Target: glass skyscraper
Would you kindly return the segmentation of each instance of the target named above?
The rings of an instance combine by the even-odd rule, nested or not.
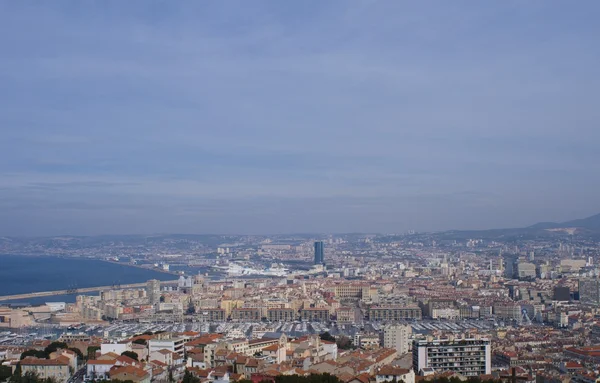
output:
[[[324,264],[324,245],[323,241],[316,241],[314,244],[314,264]]]

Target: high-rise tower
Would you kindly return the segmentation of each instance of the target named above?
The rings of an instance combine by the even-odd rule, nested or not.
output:
[[[160,289],[160,281],[156,280],[149,280],[146,284],[146,293],[149,303],[153,305],[159,303],[161,294]]]
[[[316,241],[314,244],[314,264],[324,264],[324,245],[323,241]]]

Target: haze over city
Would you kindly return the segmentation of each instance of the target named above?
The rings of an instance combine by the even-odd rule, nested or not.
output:
[[[598,2],[516,1],[474,2],[315,1],[119,2],[12,2],[0,2],[0,235],[17,236],[73,234],[184,233],[394,232],[521,227],[541,221],[564,221],[600,213],[597,143],[600,139],[598,98],[600,58]]]

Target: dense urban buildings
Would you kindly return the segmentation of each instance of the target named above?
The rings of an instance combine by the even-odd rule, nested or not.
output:
[[[166,236],[143,251],[138,242],[119,245],[120,257],[106,256],[113,245],[70,249],[79,258],[91,258],[139,269],[160,270],[165,279],[133,284],[105,286],[99,291],[78,291],[75,301],[55,302],[51,293],[40,304],[24,305],[5,304],[0,309],[0,352],[8,363],[17,362],[26,350],[42,350],[54,341],[65,342],[69,347],[40,359],[41,354],[26,354],[21,366],[64,382],[70,379],[122,379],[140,382],[180,381],[186,372],[208,382],[226,383],[242,379],[260,381],[281,375],[330,373],[346,383],[381,383],[395,379],[410,382],[448,377],[503,380],[513,373],[521,380],[591,382],[598,373],[589,363],[600,350],[600,290],[598,262],[600,251],[593,240],[571,240],[566,244],[554,240],[526,239],[504,243],[498,239],[446,239],[440,234],[408,234],[397,236],[353,235],[318,238],[296,237],[235,237],[192,240]],[[89,359],[85,366],[71,354],[76,347]],[[322,253],[327,245],[327,264]]]
[[[579,298],[581,303],[583,304],[596,306],[600,305],[600,279],[596,277],[592,278],[588,278],[580,279],[578,284]]]

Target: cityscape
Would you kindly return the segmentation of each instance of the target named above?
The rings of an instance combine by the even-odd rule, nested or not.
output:
[[[595,382],[600,352],[600,323],[597,318],[600,301],[600,253],[595,226],[599,216],[593,216],[572,227],[568,223],[496,231],[383,234],[243,236],[196,236],[114,237],[100,239],[71,237],[13,240],[5,237],[0,248],[6,254],[20,253],[33,260],[40,256],[68,257],[72,262],[90,259],[124,267],[160,272],[166,277],[135,284],[69,288],[74,301],[54,301],[66,291],[47,291],[43,303],[32,305],[26,302],[43,292],[0,296],[0,354],[5,366],[19,365],[22,371],[32,371],[59,381],[128,380],[139,382],[182,380],[189,374],[210,382],[261,381],[292,375],[329,374],[344,382],[420,381],[445,378],[541,382]],[[55,343],[63,346],[44,358],[37,355]]]
[[[527,0],[448,1],[350,0],[54,0],[50,1],[0,0],[0,383],[600,383],[600,111],[597,92],[600,87],[600,0]]]

